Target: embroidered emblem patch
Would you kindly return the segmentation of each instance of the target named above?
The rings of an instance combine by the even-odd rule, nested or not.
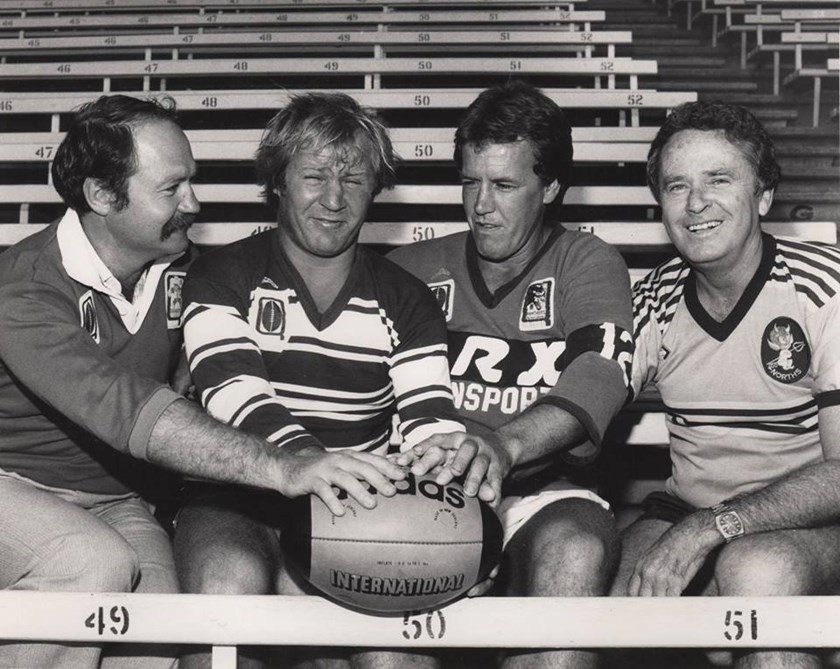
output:
[[[454,290],[454,281],[450,279],[442,282],[428,284],[429,288],[434,294],[439,306],[444,314],[447,322],[451,319],[452,313]]]
[[[761,344],[761,356],[763,368],[768,375],[775,380],[785,384],[791,384],[803,378],[809,369],[811,358],[811,353],[803,331],[798,323],[788,317],[777,317],[769,323],[764,332]]]
[[[90,335],[96,343],[100,343],[100,334],[94,300],[92,291],[89,290],[82,295],[79,300],[80,324]]]
[[[530,283],[527,288],[522,303],[520,319],[520,330],[531,331],[546,329],[553,327],[554,280],[552,277]]]
[[[286,308],[284,302],[278,298],[270,297],[261,297],[259,301],[257,324],[257,331],[262,334],[272,335],[276,335],[283,339],[285,333],[286,319]]]
[[[182,289],[186,273],[178,271],[167,271],[164,275],[167,325],[169,329],[176,329],[181,326],[182,307],[183,309],[182,296]]]

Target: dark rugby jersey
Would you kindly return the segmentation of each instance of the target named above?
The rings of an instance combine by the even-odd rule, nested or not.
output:
[[[632,355],[630,289],[627,268],[618,252],[591,234],[574,232],[558,227],[520,276],[490,294],[478,269],[476,249],[468,232],[401,247],[388,256],[424,281],[433,291],[446,317],[449,338],[449,359],[456,404],[468,427],[496,429],[536,402],[552,402],[573,414],[585,427],[591,439],[571,453],[576,458],[593,458],[608,424],[625,400]]]
[[[60,223],[46,228],[0,254],[0,468],[55,487],[100,493],[121,493],[137,487],[143,478],[157,474],[129,456],[144,458],[151,430],[163,410],[179,397],[166,385],[180,350],[180,290],[190,255],[171,265],[164,263],[153,265],[138,284],[133,303],[119,295],[119,285],[95,255],[74,212],[69,210]]]

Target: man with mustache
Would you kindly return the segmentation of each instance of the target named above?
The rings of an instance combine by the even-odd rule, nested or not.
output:
[[[177,581],[169,537],[152,513],[152,505],[168,491],[169,475],[157,465],[196,477],[271,489],[290,497],[314,492],[342,513],[333,486],[343,489],[365,506],[376,504],[367,485],[386,495],[395,493],[390,480],[404,477],[400,469],[383,458],[371,464],[336,454],[308,452],[305,457],[275,449],[266,441],[217,422],[177,392],[185,383],[169,384],[181,352],[181,285],[193,255],[186,233],[200,207],[191,186],[197,166],[171,106],[115,94],[103,97],[80,108],[55,156],[52,170],[54,186],[70,208],[60,221],[0,254],[0,589],[93,592],[176,592]],[[18,643],[0,645],[0,667],[174,667],[176,649],[156,646],[103,648],[94,644]]]

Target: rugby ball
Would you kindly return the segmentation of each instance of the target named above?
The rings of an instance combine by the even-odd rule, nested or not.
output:
[[[345,494],[341,497],[346,513],[336,517],[316,495],[294,499],[281,531],[281,545],[286,562],[324,595],[351,608],[374,614],[396,614],[434,609],[459,597],[488,575],[499,561],[502,547],[502,527],[495,513],[486,503],[465,494],[460,484],[453,482],[444,486],[437,484],[432,476],[410,476],[396,483],[397,493],[391,497],[376,495],[377,505],[372,509],[365,508]]]

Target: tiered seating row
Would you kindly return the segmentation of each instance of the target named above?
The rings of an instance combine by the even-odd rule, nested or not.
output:
[[[137,9],[168,10],[176,8],[217,9],[238,10],[255,7],[288,8],[345,6],[380,7],[385,8],[409,5],[443,6],[450,7],[481,5],[499,6],[512,5],[547,7],[554,6],[571,9],[578,4],[584,4],[587,0],[6,0],[1,8],[0,12],[45,12],[91,10],[98,11],[132,11]]]
[[[588,31],[590,23],[605,21],[604,11],[581,11],[556,8],[552,9],[486,10],[418,11],[400,10],[396,11],[356,10],[349,12],[328,11],[218,12],[161,13],[80,15],[66,14],[24,17],[0,16],[0,30],[5,30],[111,28],[133,28],[206,26],[323,25],[339,26],[373,24],[378,25],[423,24],[502,24],[510,26],[522,23],[567,23],[584,24]]]

